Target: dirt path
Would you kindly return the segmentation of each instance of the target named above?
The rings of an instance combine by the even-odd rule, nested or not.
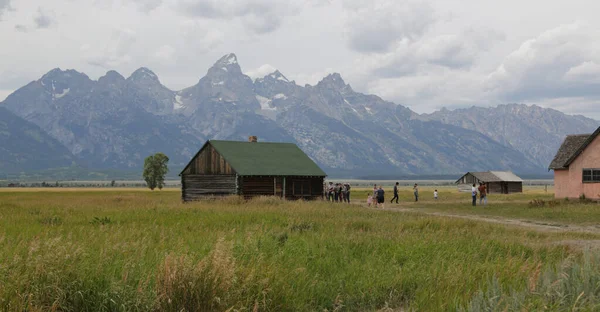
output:
[[[586,226],[566,224],[550,223],[542,221],[535,221],[523,220],[500,217],[493,217],[477,215],[466,215],[438,212],[423,211],[416,208],[386,208],[385,211],[393,211],[415,213],[434,216],[443,217],[463,219],[482,222],[512,226],[524,227],[530,229],[541,232],[580,232],[585,233],[600,234],[600,227],[594,226]],[[383,209],[369,208],[372,209],[381,210]]]

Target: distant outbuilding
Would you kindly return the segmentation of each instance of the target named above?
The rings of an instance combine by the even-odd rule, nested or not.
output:
[[[486,172],[468,172],[456,181],[455,184],[457,184],[460,191],[470,192],[473,184],[479,185],[481,183],[485,183],[488,193],[493,194],[500,194],[523,193],[523,180],[512,172],[508,171],[488,171]]]
[[[248,142],[212,140],[207,141],[180,174],[182,186],[182,201],[190,201],[232,195],[239,195],[249,198],[257,196],[274,196],[287,199],[312,199],[323,198],[323,185],[326,173],[296,145],[292,143],[279,143],[257,142],[256,136],[250,136]]]
[[[600,127],[593,134],[567,135],[553,160],[549,166],[549,170],[554,170],[554,178],[555,198],[577,198],[581,196],[591,199],[600,199]]]

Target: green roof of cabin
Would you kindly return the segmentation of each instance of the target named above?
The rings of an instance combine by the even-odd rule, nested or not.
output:
[[[291,143],[255,142],[231,141],[211,140],[207,143],[212,145],[216,150],[231,166],[236,171],[238,175],[247,176],[326,176],[326,173],[295,144]]]

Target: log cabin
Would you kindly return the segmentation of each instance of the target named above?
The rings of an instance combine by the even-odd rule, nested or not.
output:
[[[255,136],[251,136],[248,142],[212,140],[207,141],[180,174],[182,187],[182,198],[184,202],[225,196],[238,195],[247,199],[258,196],[274,196],[290,200],[300,199],[311,200],[323,198],[323,185],[326,173],[296,145],[292,143],[281,143],[259,142]]]
[[[512,172],[506,171],[488,171],[486,172],[468,172],[455,182],[458,186],[459,191],[470,192],[473,184],[474,184],[478,187],[480,183],[486,184],[487,194],[500,194],[523,193],[523,180]]]

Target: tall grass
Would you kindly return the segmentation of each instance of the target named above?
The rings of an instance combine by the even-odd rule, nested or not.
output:
[[[539,267],[530,278],[529,283],[518,288],[504,287],[494,276],[485,287],[486,291],[480,290],[462,311],[533,311],[540,310],[563,311],[596,311],[600,309],[600,256],[596,253],[592,253],[588,251],[580,262],[572,259],[566,259],[559,265],[555,267],[550,267],[541,272]]]
[[[250,202],[234,198],[217,201],[182,204],[176,192],[69,192],[0,193],[0,311],[312,311],[319,310],[358,311],[383,309],[446,310],[451,311],[473,305],[481,291],[492,289],[486,282],[493,277],[505,293],[510,289],[520,290],[538,272],[544,272],[566,261],[585,266],[577,249],[553,243],[557,241],[598,238],[592,235],[536,233],[469,221],[438,218],[408,213],[369,210],[359,206],[330,204],[321,202],[286,202],[271,198],[259,198]],[[597,302],[596,298],[586,298],[587,302]]]

